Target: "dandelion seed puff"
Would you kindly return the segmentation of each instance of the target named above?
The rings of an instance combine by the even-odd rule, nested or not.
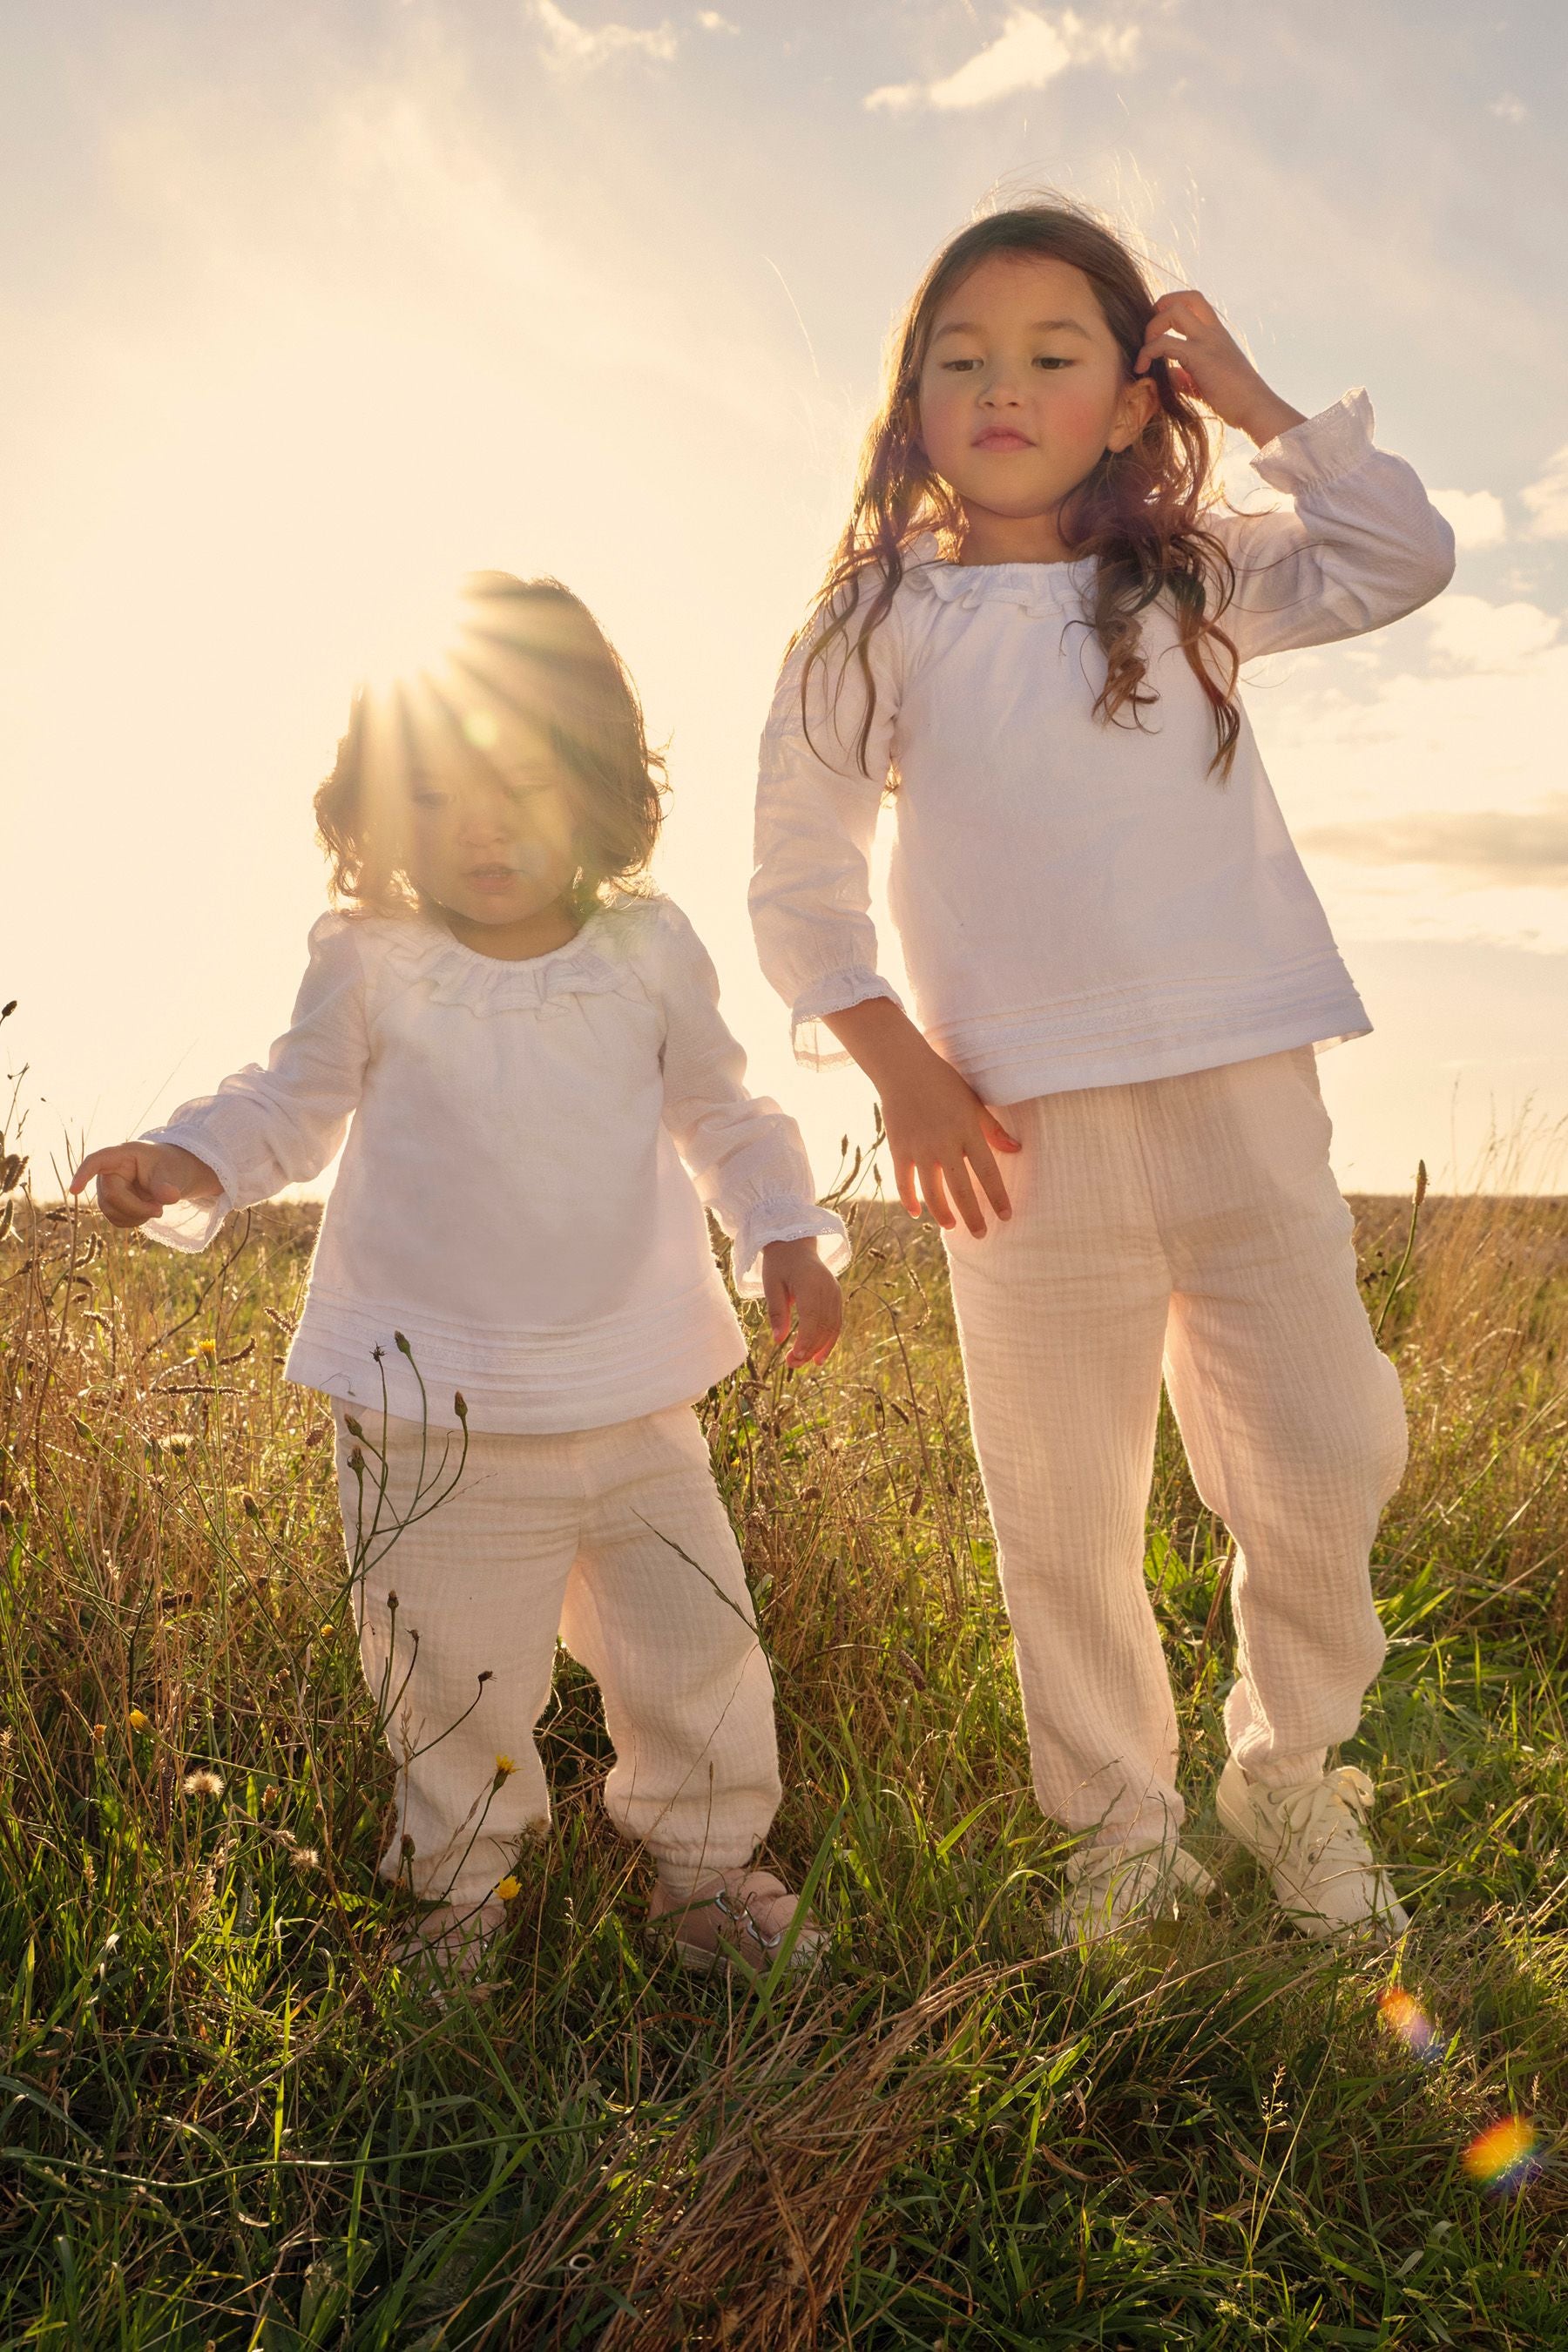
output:
[[[207,1796],[218,1799],[223,1795],[226,1784],[222,1777],[216,1772],[204,1768],[187,1772],[182,1782],[183,1792],[187,1796]]]
[[[193,1442],[189,1433],[175,1433],[167,1435],[158,1441],[160,1452],[175,1458],[181,1458],[189,1453]]]
[[[320,1854],[317,1847],[295,1845],[291,1851],[289,1856],[290,1866],[300,1872],[308,1872],[320,1866]]]

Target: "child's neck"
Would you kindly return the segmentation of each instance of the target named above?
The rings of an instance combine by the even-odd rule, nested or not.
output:
[[[478,921],[443,906],[436,909],[438,918],[462,945],[481,955],[500,961],[522,961],[541,956],[569,943],[582,928],[582,919],[569,901],[558,901],[531,915],[500,922]]]
[[[963,566],[1010,563],[1047,563],[1069,561],[1073,551],[1060,537],[1055,510],[1038,515],[1014,517],[967,507],[956,561]]]

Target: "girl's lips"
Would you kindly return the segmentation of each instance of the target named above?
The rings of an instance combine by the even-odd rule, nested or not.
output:
[[[1007,428],[992,428],[976,436],[973,445],[976,448],[997,450],[1015,450],[1031,447],[1035,445],[1022,434]]]

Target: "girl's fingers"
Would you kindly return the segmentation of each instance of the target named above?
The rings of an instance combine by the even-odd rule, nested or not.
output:
[[[79,1195],[95,1177],[106,1175],[133,1176],[136,1170],[135,1153],[125,1146],[101,1148],[89,1154],[79,1166],[72,1178],[69,1188],[71,1195]]]
[[[1193,352],[1194,339],[1166,332],[1145,341],[1135,366],[1135,373],[1143,374],[1156,357],[1177,362]]]
[[[981,1114],[982,1129],[987,1142],[994,1147],[1012,1152],[1022,1150],[1022,1144],[1001,1122],[992,1111],[983,1107]]]
[[[895,1150],[893,1168],[897,1196],[910,1216],[918,1217],[921,1212],[918,1191],[916,1165],[912,1158],[900,1155]]]
[[[111,1173],[105,1173],[99,1178],[99,1206],[107,1220],[118,1227],[134,1227],[146,1222],[156,1213],[159,1203],[149,1201],[134,1182]]]
[[[1195,289],[1177,289],[1162,295],[1156,301],[1151,313],[1151,319],[1180,318],[1184,313],[1201,325],[1218,325],[1218,315],[1211,302]]]
[[[810,1283],[806,1296],[796,1299],[798,1317],[795,1343],[789,1360],[794,1364],[822,1362],[837,1339],[842,1319],[842,1297],[836,1282],[826,1276]]]
[[[927,1209],[936,1223],[945,1230],[950,1229],[956,1221],[947,1201],[943,1181],[943,1171],[941,1161],[932,1160],[920,1163],[921,1192]]]
[[[983,1139],[969,1148],[968,1157],[975,1176],[998,1218],[1006,1219],[1011,1215],[1011,1204],[1002,1175],[987,1142]]]
[[[944,1164],[943,1172],[952,1202],[967,1228],[975,1238],[983,1238],[988,1229],[971,1181],[968,1164],[962,1156],[950,1165]]]
[[[776,1345],[782,1345],[789,1331],[791,1298],[787,1286],[779,1279],[763,1276],[763,1301],[771,1334]]]

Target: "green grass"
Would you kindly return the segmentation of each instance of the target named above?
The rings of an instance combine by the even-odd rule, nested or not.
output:
[[[395,1966],[399,1916],[373,1876],[389,1776],[353,1651],[323,1404],[280,1380],[313,1221],[279,1209],[193,1264],[57,1213],[19,1215],[0,1287],[0,2342],[59,2347],[564,2347],[1545,2346],[1568,2343],[1563,2179],[1552,2151],[1568,2105],[1568,1744],[1563,1719],[1568,1218],[1562,1204],[1434,1201],[1388,1323],[1412,1405],[1413,1464],[1381,1542],[1376,1585],[1393,1647],[1354,1749],[1379,1784],[1378,1828],[1420,1913],[1403,1960],[1323,1952],[1282,1934],[1250,1865],[1215,1833],[1211,1801],[1230,1657],[1224,1536],[1197,1503],[1169,1428],[1161,1437],[1149,1562],[1180,1697],[1196,1845],[1221,1871],[1219,1906],[1082,1962],[1052,1950],[1047,1923],[1063,1849],[1033,1807],[1006,1631],[971,1450],[940,1251],[897,1216],[864,1210],[847,1342],[824,1372],[790,1378],[767,1346],[703,1408],[778,1675],[788,1791],[773,1849],[837,1932],[830,1968],[753,1999],[682,1975],[639,1937],[646,1874],[597,1808],[606,1746],[592,1687],[568,1661],[542,1736],[558,1808],[552,1835],[530,1854],[491,1998],[431,2008]],[[1510,2113],[1534,2119],[1545,2168],[1514,2197],[1487,2196],[1460,2162],[1476,2133]],[[1381,1312],[1405,1242],[1398,1203],[1361,1203],[1368,1297]],[[1395,1968],[1437,2024],[1441,2049],[1423,2063],[1379,2021]],[[193,1768],[222,1776],[222,1796],[183,1793]]]

